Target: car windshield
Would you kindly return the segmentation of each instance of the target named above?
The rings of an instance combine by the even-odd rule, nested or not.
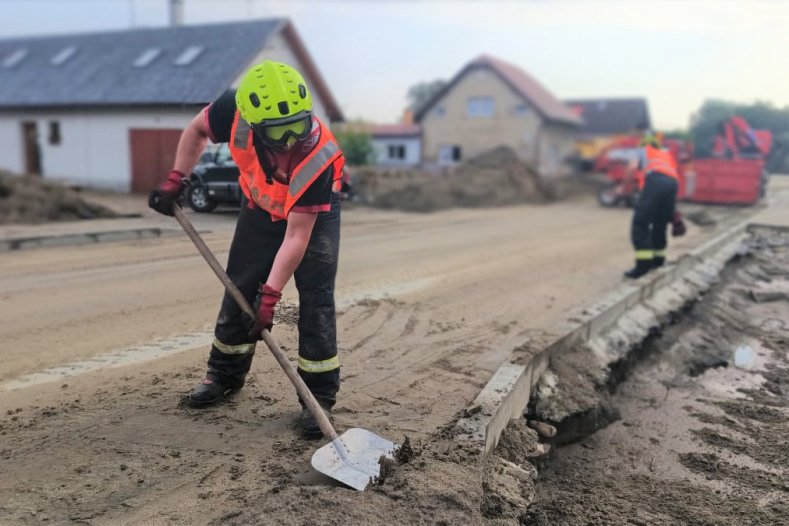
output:
[[[216,160],[216,164],[224,164],[232,160],[228,144],[224,143],[220,145],[217,155]]]
[[[201,155],[199,159],[199,163],[205,163],[212,162],[214,158],[215,154],[217,150],[214,145],[208,145]]]

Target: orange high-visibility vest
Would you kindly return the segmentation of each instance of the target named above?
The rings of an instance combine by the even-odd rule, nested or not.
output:
[[[290,173],[289,184],[283,184],[275,180],[268,184],[266,175],[259,161],[253,142],[254,133],[248,123],[240,117],[240,113],[236,111],[229,144],[231,155],[240,170],[239,182],[244,195],[258,206],[271,214],[274,221],[286,219],[292,207],[315,180],[330,166],[334,167],[333,179],[335,188],[339,187],[345,162],[344,157],[334,136],[322,122],[318,120],[321,129],[320,138],[308,155]]]
[[[637,176],[639,185],[639,189],[643,189],[645,182],[646,175],[651,172],[655,172],[663,174],[679,180],[679,173],[676,161],[672,153],[667,150],[662,150],[648,145],[645,146],[646,156],[646,164],[641,171],[637,172]]]

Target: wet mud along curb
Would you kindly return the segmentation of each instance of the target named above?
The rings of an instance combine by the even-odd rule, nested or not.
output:
[[[630,350],[664,322],[672,314],[694,300],[714,283],[726,263],[740,251],[748,234],[749,223],[745,221],[734,226],[665,267],[651,273],[632,284],[625,283],[593,305],[568,316],[568,320],[552,328],[553,341],[536,352],[528,350],[534,346],[528,339],[513,346],[511,358],[500,366],[456,426],[457,437],[487,454],[497,446],[503,431],[510,421],[522,417],[535,391],[539,389],[544,398],[549,398],[554,388],[550,366],[552,360],[581,345],[590,349],[597,362],[589,365],[590,369],[602,369],[624,358]],[[573,413],[595,409],[563,404],[549,405],[537,418],[559,423]]]

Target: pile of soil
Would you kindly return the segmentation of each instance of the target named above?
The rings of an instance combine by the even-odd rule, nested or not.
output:
[[[54,221],[69,221],[73,220],[117,217],[116,213],[108,208],[84,201],[76,191],[57,183],[46,181],[34,176],[23,176],[0,170],[0,224],[36,224]]]
[[[403,441],[407,452],[396,455],[397,461],[389,465],[375,485],[361,494],[329,485],[305,486],[288,477],[275,489],[248,487],[246,499],[256,504],[233,512],[232,517],[222,517],[222,524],[246,524],[270,521],[291,523],[291,515],[293,524],[473,524],[504,525],[517,524],[533,500],[537,472],[527,460],[537,442],[536,434],[525,426],[525,421],[514,420],[500,448],[491,455],[482,456],[478,449],[458,441],[453,435],[454,424],[450,424],[425,443],[412,447],[407,437]]]
[[[501,147],[483,154],[450,171],[437,173],[414,169],[404,170],[383,170],[372,168],[364,168],[354,173],[353,180],[354,189],[361,203],[380,208],[420,212],[428,212],[456,207],[485,207],[544,202],[555,197],[554,185],[547,184],[533,166],[519,159],[511,148]]]

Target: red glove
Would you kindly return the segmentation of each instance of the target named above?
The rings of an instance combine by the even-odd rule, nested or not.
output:
[[[175,203],[182,204],[183,200],[182,191],[185,185],[183,181],[185,177],[183,173],[173,169],[168,175],[167,179],[156,189],[150,192],[149,197],[149,207],[154,210],[168,216],[174,216],[173,205]]]
[[[271,330],[273,326],[273,322],[275,306],[281,298],[281,292],[274,289],[266,284],[260,287],[260,293],[258,297],[257,306],[256,320],[249,333],[249,337],[258,340],[262,339],[261,333],[263,329]]]
[[[673,237],[680,237],[685,235],[687,229],[682,217],[679,211],[675,211],[672,220],[672,228],[671,233]]]

